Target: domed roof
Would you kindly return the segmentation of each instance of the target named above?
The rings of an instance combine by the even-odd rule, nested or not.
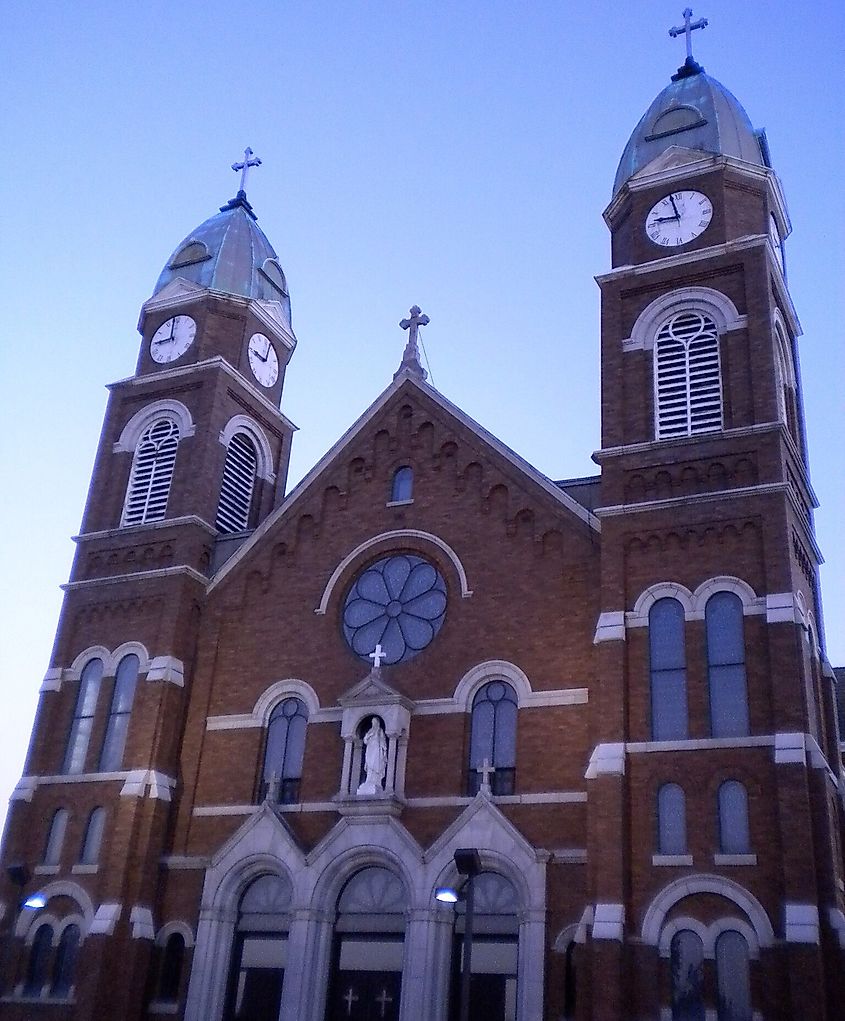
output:
[[[243,191],[193,231],[177,246],[157,280],[153,293],[157,293],[173,280],[181,278],[211,289],[244,297],[281,302],[290,324],[290,301],[285,277],[273,247],[257,223],[257,219]]]
[[[768,165],[762,133],[755,131],[745,111],[735,97],[720,83],[705,73],[702,67],[689,57],[669,84],[656,98],[638,124],[625,147],[616,175],[613,192],[614,196],[626,181],[672,145],[709,153],[726,155],[761,166]]]

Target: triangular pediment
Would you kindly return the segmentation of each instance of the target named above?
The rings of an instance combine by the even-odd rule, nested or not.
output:
[[[446,853],[450,854],[455,847],[470,847],[506,855],[513,863],[535,863],[547,861],[548,853],[535,848],[493,802],[489,795],[481,790],[466,808],[425,852],[425,860],[432,861]]]
[[[677,145],[673,145],[667,148],[633,175],[632,180],[648,177],[667,171],[700,163],[713,161],[715,157],[711,154],[700,150]]]
[[[291,867],[304,862],[304,855],[294,834],[284,819],[277,814],[266,800],[255,813],[218,849],[211,862],[211,869],[224,874],[235,870],[240,863],[257,855],[272,855],[283,860]]]
[[[410,709],[414,705],[411,701],[393,688],[384,680],[381,669],[373,669],[364,679],[357,683],[337,699],[340,705],[346,707],[361,705],[370,706],[387,705],[399,703]]]

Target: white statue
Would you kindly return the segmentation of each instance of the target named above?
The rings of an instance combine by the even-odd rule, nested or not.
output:
[[[365,780],[358,786],[357,795],[379,794],[383,789],[383,782],[386,774],[388,745],[385,733],[381,726],[379,718],[374,716],[369,729],[363,739],[365,751]]]

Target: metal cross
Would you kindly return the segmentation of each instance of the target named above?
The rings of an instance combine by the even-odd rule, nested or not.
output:
[[[684,22],[684,26],[670,28],[669,33],[673,39],[684,33],[686,37],[686,50],[688,59],[692,59],[691,33],[695,30],[700,29],[704,29],[708,24],[708,19],[704,18],[700,18],[696,21],[692,23],[692,8],[686,8],[683,12]]]
[[[386,988],[383,988],[379,997],[375,997],[375,1001],[380,1004],[381,1010],[380,1017],[384,1019],[387,1004],[392,1003],[394,999],[388,995]]]
[[[249,168],[259,166],[263,163],[261,159],[253,156],[253,150],[248,146],[244,151],[244,161],[232,164],[232,169],[237,172],[241,171],[240,191],[245,193]]]
[[[357,1002],[359,998],[354,992],[351,984],[346,994],[341,998],[347,1003],[347,1016],[351,1016],[353,1003]]]
[[[410,330],[409,337],[409,345],[416,348],[418,332],[419,327],[428,325],[430,321],[429,317],[421,311],[419,306],[414,305],[410,309],[410,318],[402,319],[399,324],[401,328]]]
[[[475,772],[481,775],[481,788],[489,792],[491,790],[490,781],[490,776],[495,773],[495,767],[490,763],[489,759],[485,758],[480,766],[475,768]]]
[[[373,660],[374,669],[378,670],[380,668],[381,662],[387,655],[379,643],[375,647],[374,652],[368,655],[368,658]]]

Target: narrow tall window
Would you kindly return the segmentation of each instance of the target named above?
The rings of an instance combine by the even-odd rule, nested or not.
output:
[[[304,704],[299,698],[291,697],[276,705],[271,714],[267,733],[261,790],[261,796],[284,804],[297,803],[299,796],[308,715]]]
[[[48,978],[48,969],[53,937],[53,930],[51,926],[44,924],[38,928],[31,945],[25,978],[22,991],[24,996],[35,997],[41,995]]]
[[[722,854],[745,854],[750,852],[750,840],[747,791],[743,784],[733,779],[721,784],[718,791],[718,799],[720,850]]]
[[[161,520],[165,516],[179,439],[179,428],[174,420],[163,418],[156,421],[145,430],[136,446],[121,525],[126,526]]]
[[[397,469],[393,475],[391,489],[390,502],[399,502],[410,501],[413,497],[413,469],[408,466],[404,466]]]
[[[732,592],[718,592],[707,601],[705,613],[711,728],[713,737],[732,737],[747,736],[749,732],[749,718],[745,662],[745,648],[742,600]]]
[[[512,794],[515,788],[516,731],[518,707],[516,693],[509,684],[496,680],[484,685],[475,696],[472,708],[470,746],[467,787],[471,796],[479,791],[483,779],[482,770],[492,766],[492,774],[489,779],[492,793],[498,795]]]
[[[57,809],[53,815],[43,855],[43,864],[50,866],[59,865],[63,847],[69,814],[67,809]]]
[[[715,948],[718,996],[718,1021],[751,1021],[752,1015],[748,946],[744,937],[737,931],[727,930],[718,937]]]
[[[180,993],[182,972],[185,953],[185,939],[181,933],[171,933],[167,940],[162,957],[158,988],[157,999],[168,1004],[178,1002]]]
[[[658,439],[718,431],[723,428],[722,393],[718,331],[714,320],[696,310],[686,310],[676,314],[660,328],[654,345],[655,403],[656,435]]]
[[[254,443],[246,433],[238,432],[232,438],[228,444],[216,517],[216,527],[220,532],[229,533],[245,530],[249,525],[250,513],[257,471],[257,455]]]
[[[678,784],[668,783],[661,786],[658,792],[658,839],[659,853],[663,855],[683,855],[687,853],[687,839],[685,801],[684,791]]]
[[[99,770],[103,772],[121,769],[124,750],[139,668],[139,659],[135,654],[131,654],[122,658],[118,666],[108,720],[99,763]]]
[[[652,738],[656,740],[686,739],[688,735],[688,723],[684,626],[684,610],[680,601],[670,598],[656,600],[649,613],[649,636]]]
[[[73,985],[75,969],[81,933],[79,926],[71,924],[63,930],[56,952],[50,989],[50,996],[58,998],[65,998],[69,996]]]
[[[88,747],[90,739],[103,671],[103,662],[99,659],[93,659],[87,663],[82,672],[79,689],[62,769],[63,773],[79,773],[84,772]]]
[[[673,936],[670,947],[671,986],[672,1002],[672,1021],[705,1021],[705,1012],[703,990],[703,946],[700,937],[692,930],[681,930]]]
[[[97,807],[89,815],[79,859],[80,864],[89,865],[97,865],[105,825],[106,813],[104,807]]]

